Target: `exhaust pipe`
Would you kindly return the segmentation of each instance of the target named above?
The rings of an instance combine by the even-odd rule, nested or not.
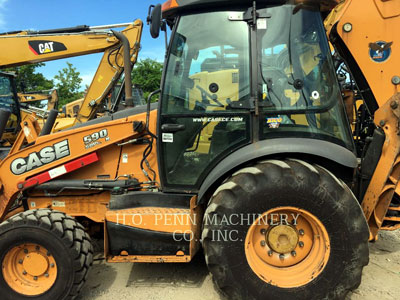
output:
[[[58,115],[58,111],[53,109],[50,111],[46,121],[41,131],[39,136],[43,136],[49,134],[50,134],[51,131]]]
[[[113,34],[122,42],[124,49],[123,59],[124,61],[125,86],[125,106],[128,107],[134,107],[133,99],[132,94],[131,68],[130,51],[130,44],[128,39],[121,33],[113,30]]]

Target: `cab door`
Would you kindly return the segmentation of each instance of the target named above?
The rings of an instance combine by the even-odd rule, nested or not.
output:
[[[229,17],[233,12],[211,12],[181,17],[172,38],[166,69],[163,80],[159,121],[159,159],[163,186],[164,190],[176,190],[195,191],[199,186],[206,175],[221,159],[236,149],[250,142],[250,111],[246,106],[250,97],[250,88],[249,29],[247,23],[242,21],[231,22]]]

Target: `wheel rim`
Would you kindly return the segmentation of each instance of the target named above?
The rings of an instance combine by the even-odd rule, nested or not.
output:
[[[247,233],[245,244],[245,252],[248,263],[252,270],[261,279],[269,284],[278,286],[284,288],[292,288],[302,286],[310,282],[317,277],[323,270],[329,258],[330,252],[330,242],[328,234],[324,226],[316,216],[304,210],[293,207],[279,207],[270,210],[261,215],[250,227]]]
[[[23,295],[34,296],[42,294],[49,290],[55,282],[57,277],[57,266],[54,257],[43,247],[37,244],[23,244],[13,247],[5,256],[2,263],[2,269],[3,277],[7,284],[16,292]]]

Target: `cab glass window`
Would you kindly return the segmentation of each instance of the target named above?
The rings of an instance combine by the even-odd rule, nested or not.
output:
[[[212,12],[196,15],[182,16],[180,20],[172,42],[162,97],[164,113],[185,113],[223,111],[232,110],[230,106],[232,102],[248,99],[250,92],[249,36],[247,23],[242,21],[236,22],[229,21],[230,12]]]
[[[259,14],[268,17],[259,19],[257,29],[259,73],[259,96],[260,102],[262,137],[267,138],[284,136],[308,137],[329,140],[350,148],[353,144],[342,101],[329,46],[319,10],[303,9],[298,10],[292,4],[283,6],[271,7],[259,11]]]

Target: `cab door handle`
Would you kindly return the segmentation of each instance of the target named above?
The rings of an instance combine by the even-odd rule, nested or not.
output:
[[[171,133],[185,130],[185,125],[183,124],[163,124],[161,127],[162,132],[164,132]]]

